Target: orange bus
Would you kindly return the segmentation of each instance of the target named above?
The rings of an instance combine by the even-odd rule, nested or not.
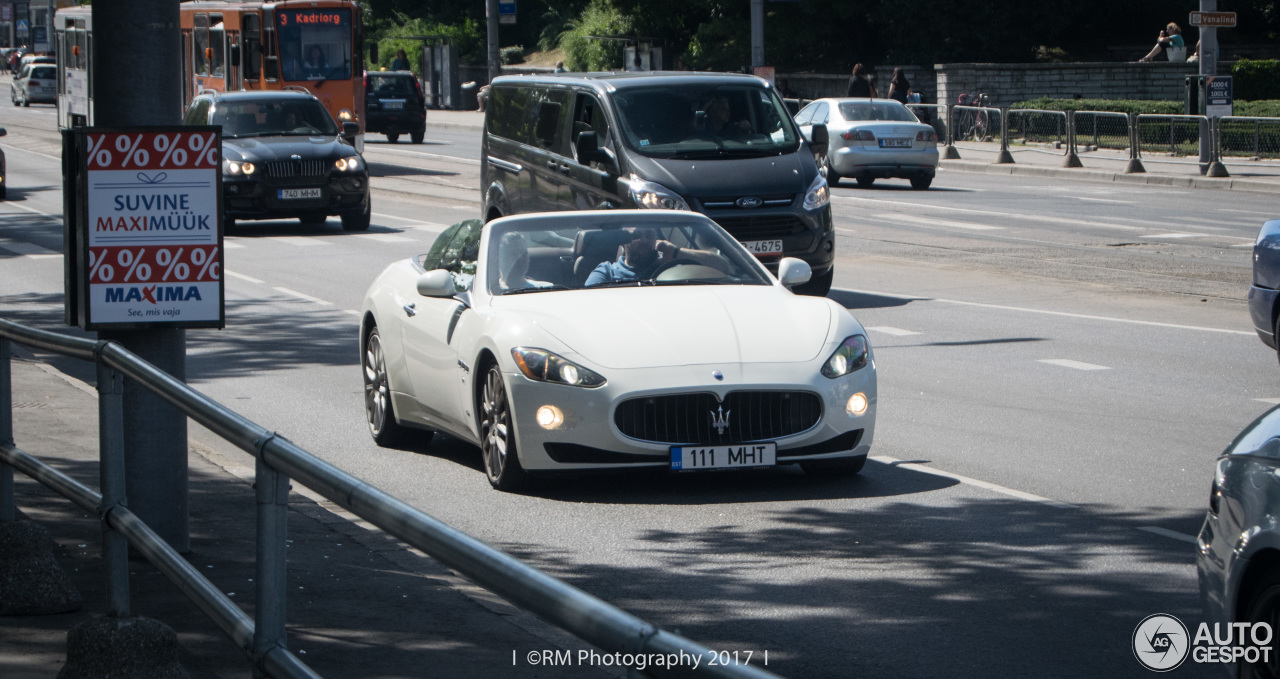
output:
[[[184,101],[189,101],[203,89],[227,91],[303,88],[318,98],[338,122],[359,122],[362,132],[357,145],[363,146],[364,114],[364,80],[362,7],[352,0],[283,0],[276,2],[236,2],[197,0],[180,3],[183,49]]]

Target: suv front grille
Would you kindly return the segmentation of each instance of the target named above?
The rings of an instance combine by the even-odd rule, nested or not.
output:
[[[721,403],[713,393],[696,393],[643,397],[626,400],[618,405],[614,414],[614,421],[621,433],[630,438],[663,444],[698,444],[709,445],[766,441],[801,433],[817,425],[822,416],[822,400],[815,393],[794,391],[738,391],[729,393]]]
[[[326,160],[307,160],[297,161],[287,160],[285,161],[273,161],[265,163],[265,172],[267,177],[273,179],[280,179],[301,178],[313,181],[323,179],[326,174]]]

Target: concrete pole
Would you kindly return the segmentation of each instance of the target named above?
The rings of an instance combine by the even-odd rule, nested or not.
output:
[[[488,43],[487,56],[489,75],[490,83],[501,74],[500,51],[499,47],[498,0],[486,0],[487,32],[487,39]]]
[[[1215,27],[1203,27],[1199,29],[1200,42],[1199,65],[1199,75],[1204,76],[1212,76],[1216,74],[1218,47]],[[1206,173],[1212,160],[1212,140],[1208,124],[1202,123],[1200,127],[1199,161],[1202,169],[1202,173]],[[1200,11],[1205,12],[1217,11],[1217,0],[1200,0]],[[1198,94],[1199,107],[1203,110],[1207,105],[1205,98],[1206,91],[1202,88]]]
[[[91,64],[95,83],[95,125],[103,127],[180,124],[183,107],[179,5],[171,0],[132,0],[128,2],[99,2],[92,5],[94,31]],[[180,410],[127,379],[123,397],[125,472],[129,507],[174,549],[182,553],[190,552],[188,510],[187,418]],[[147,329],[100,331],[100,338],[117,341],[130,351],[181,381],[185,379],[185,329]]]
[[[751,0],[751,64],[753,68],[765,66],[764,41],[764,0]]]

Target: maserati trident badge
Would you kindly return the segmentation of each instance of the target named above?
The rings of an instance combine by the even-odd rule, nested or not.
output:
[[[716,430],[718,435],[723,436],[725,430],[729,425],[729,417],[732,411],[723,411],[722,406],[718,406],[717,411],[710,413],[712,425]]]

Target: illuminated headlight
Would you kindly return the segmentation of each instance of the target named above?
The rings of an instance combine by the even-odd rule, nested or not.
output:
[[[590,370],[575,364],[546,350],[534,348],[516,347],[511,352],[519,369],[527,378],[538,381],[590,388],[602,386],[606,382],[604,378]]]
[[[828,205],[830,198],[829,187],[826,178],[819,174],[814,180],[806,192],[803,203],[804,208],[810,210],[815,210]]]
[[[859,392],[851,396],[847,403],[846,408],[847,413],[853,416],[860,416],[866,413],[868,405],[868,400],[864,393]]]
[[[536,419],[539,425],[545,429],[557,429],[563,424],[564,420],[563,412],[557,407],[553,405],[544,405],[539,408],[536,413]]]
[[[643,180],[633,173],[629,178],[630,195],[634,203],[641,208],[652,209],[661,209],[690,211],[690,208],[683,198],[669,189],[659,184]]]
[[[243,175],[247,176],[252,174],[256,171],[256,167],[253,163],[228,160],[223,160],[223,174],[236,176]]]
[[[859,335],[847,337],[824,364],[821,370],[823,376],[834,379],[851,373],[865,366],[868,360],[869,346],[866,337]]]
[[[349,122],[354,120],[353,113],[348,109],[341,109],[338,114],[338,119],[343,122]]]
[[[349,156],[351,157],[341,158],[335,161],[335,168],[339,171],[359,171],[362,167],[361,157],[357,156]]]

